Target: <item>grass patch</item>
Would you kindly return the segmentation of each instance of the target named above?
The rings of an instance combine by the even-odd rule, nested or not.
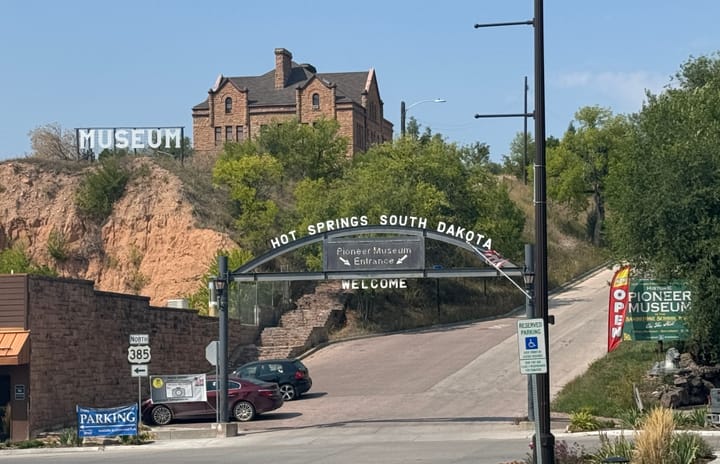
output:
[[[633,392],[633,385],[637,383],[645,409],[657,405],[657,400],[650,396],[648,390],[652,390],[653,385],[648,385],[646,374],[658,357],[653,343],[623,343],[617,349],[591,364],[586,373],[567,384],[559,393],[551,406],[554,411],[570,413],[576,411],[585,410],[602,417],[619,417],[636,408]]]

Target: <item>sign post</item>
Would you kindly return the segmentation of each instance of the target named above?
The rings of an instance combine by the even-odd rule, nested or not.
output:
[[[151,359],[151,355],[149,343],[149,334],[131,334],[129,337],[128,358],[128,362],[131,363],[131,377],[138,377],[138,424],[139,424],[142,411],[141,377],[148,377],[148,364]]]
[[[211,365],[215,366],[216,382],[219,378],[218,373],[218,347],[219,343],[216,339],[207,345],[205,349],[205,355],[206,359]],[[218,395],[216,395],[216,422],[219,423],[220,422],[218,405]]]

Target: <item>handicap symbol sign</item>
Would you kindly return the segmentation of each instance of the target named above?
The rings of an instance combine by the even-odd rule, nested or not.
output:
[[[539,349],[538,338],[539,337],[534,336],[533,337],[529,337],[525,338],[525,349],[528,350],[535,350]]]

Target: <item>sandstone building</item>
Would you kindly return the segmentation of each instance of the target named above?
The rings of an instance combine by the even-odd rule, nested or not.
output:
[[[340,125],[339,135],[349,139],[348,156],[364,151],[374,144],[392,140],[393,124],[385,119],[376,76],[374,69],[364,72],[318,73],[311,64],[298,64],[292,61],[292,54],[284,48],[276,48],[275,53],[275,68],[261,76],[230,77],[218,76],[214,86],[209,90],[207,99],[192,108],[193,126],[193,145],[197,153],[215,154],[221,150],[225,142],[237,142],[258,135],[263,126],[296,118],[299,122],[310,124],[321,118],[336,119]]]

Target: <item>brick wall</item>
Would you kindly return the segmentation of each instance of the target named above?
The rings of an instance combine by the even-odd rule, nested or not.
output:
[[[357,138],[356,124],[361,124],[363,132],[364,130],[364,122],[362,117],[360,117],[360,112],[355,110],[353,105],[346,105],[346,106],[338,108],[337,115],[337,120],[339,124],[338,136],[344,137],[348,140],[347,155],[348,157],[352,157],[355,153],[366,150],[362,143],[362,138]]]
[[[214,152],[216,149],[214,142],[214,129],[211,127],[210,122],[209,111],[205,110],[193,110],[193,148],[198,153],[205,153]]]
[[[149,307],[149,298],[94,291],[92,282],[31,276],[29,280],[29,322],[31,349],[29,397],[29,418],[31,435],[54,426],[75,424],[75,405],[94,407],[107,407],[136,402],[138,398],[138,378],[132,377],[127,357],[130,334],[149,334],[152,358],[149,368],[150,374],[180,374],[210,372],[213,368],[205,358],[205,347],[209,342],[218,338],[218,322],[216,318],[198,316],[194,310]],[[245,326],[234,320],[229,320],[229,352],[237,351],[241,346],[254,344],[260,335],[256,326]],[[147,378],[141,378],[142,397],[147,397],[149,392]]]
[[[335,119],[336,114],[335,91],[335,87],[329,87],[315,77],[300,93],[301,105],[300,104],[301,111],[298,117],[302,123],[311,123],[321,118],[328,119]],[[319,107],[314,107],[312,103],[312,98],[315,93],[319,98]]]
[[[235,141],[236,129],[237,126],[243,126],[247,132],[248,119],[247,96],[247,91],[241,91],[234,85],[228,81],[216,92],[210,95],[213,101],[211,106],[214,110],[213,118],[215,127],[222,127],[222,140],[225,141],[225,127],[229,126],[233,128],[231,141]],[[226,113],[226,109],[225,102],[227,98],[231,99],[232,105],[229,113]]]

